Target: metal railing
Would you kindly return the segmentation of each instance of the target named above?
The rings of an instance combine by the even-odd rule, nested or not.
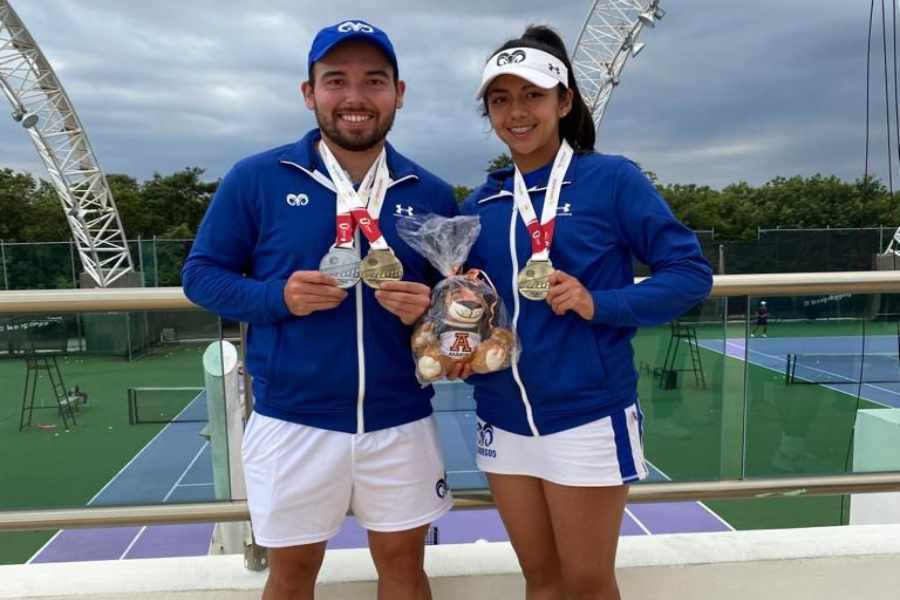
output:
[[[900,491],[900,472],[693,482],[650,483],[630,486],[629,500],[636,502],[754,498],[778,496],[825,495]],[[0,531],[13,531],[127,525],[144,525],[166,523],[246,521],[249,517],[246,501],[239,500],[176,505],[154,505],[8,511],[0,511]],[[187,309],[196,308],[184,295],[181,288],[121,288],[116,289],[12,291],[0,291],[0,314],[48,313]],[[738,275],[715,276],[711,297],[766,295],[774,296],[843,293],[900,293],[900,271]],[[456,494],[455,507],[459,509],[493,507],[489,492],[484,492]]]
[[[169,310],[199,308],[186,298],[181,287],[156,288],[79,289],[10,291],[0,291],[0,314],[24,314],[58,312],[89,312],[143,310]],[[735,275],[716,275],[710,297],[815,295],[847,292],[856,293],[900,293],[900,271],[869,271],[861,272],[790,273]]]
[[[630,486],[628,502],[697,501],[733,499],[755,499],[780,496],[788,497],[900,491],[900,472],[857,474],[750,480],[732,480],[696,482],[645,483]],[[210,522],[249,521],[249,511],[245,500],[185,504],[6,511],[0,511],[0,531],[27,531],[49,529]],[[489,491],[468,493],[454,493],[454,509],[473,509],[494,507]]]

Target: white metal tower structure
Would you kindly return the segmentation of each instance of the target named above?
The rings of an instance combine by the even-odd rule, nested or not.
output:
[[[587,105],[591,111],[595,125],[598,131],[613,89],[619,84],[626,62],[640,53],[646,44],[638,42],[638,38],[644,27],[653,27],[666,13],[659,5],[661,0],[595,0],[577,40],[572,60],[576,81]]]
[[[0,0],[0,88],[13,107],[12,117],[26,129],[47,169],[61,202],[84,268],[98,286],[105,287],[134,269],[119,215],[105,177],[97,162],[84,129],[62,86],[41,50],[7,0]]]

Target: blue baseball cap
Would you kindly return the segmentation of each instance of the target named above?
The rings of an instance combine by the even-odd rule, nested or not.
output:
[[[362,20],[346,20],[321,30],[314,39],[308,55],[308,73],[311,73],[313,64],[321,59],[336,46],[341,43],[352,40],[360,40],[372,43],[384,53],[394,68],[395,77],[398,77],[398,64],[392,43],[385,32]]]

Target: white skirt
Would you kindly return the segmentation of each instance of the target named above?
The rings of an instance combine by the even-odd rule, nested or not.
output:
[[[614,486],[645,479],[648,473],[644,460],[642,440],[642,415],[637,403],[609,416],[568,430],[541,436],[526,436],[509,432],[478,419],[477,432],[477,464],[480,470],[490,473],[532,476],[562,485],[577,486]]]

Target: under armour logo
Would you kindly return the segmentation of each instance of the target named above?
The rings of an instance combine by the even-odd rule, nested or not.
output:
[[[288,205],[293,206],[306,206],[310,200],[306,194],[288,194],[286,197],[286,201]]]
[[[374,33],[374,29],[369,25],[363,22],[345,21],[336,28],[340,32],[345,33],[353,31],[353,32]]]
[[[565,204],[557,207],[557,216],[572,216],[571,206],[570,202]]]
[[[509,53],[504,52],[498,55],[496,62],[497,66],[502,66],[508,64],[522,63],[526,57],[524,50],[516,50],[515,52]]]
[[[400,216],[404,215],[408,217],[414,217],[414,210],[413,206],[409,206],[405,207],[401,204],[395,204],[395,215]]]
[[[554,72],[558,75],[561,75],[561,71],[560,71],[559,67],[551,63],[548,63],[548,70],[552,72]]]

